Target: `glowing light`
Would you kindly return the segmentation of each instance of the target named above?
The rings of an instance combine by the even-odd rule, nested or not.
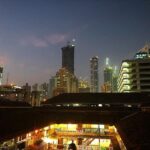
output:
[[[123,68],[123,72],[129,72],[129,69],[127,68]]]
[[[46,137],[42,138],[42,140],[46,143],[52,143],[52,140],[50,138]]]
[[[77,127],[77,125],[75,124],[68,124],[68,130],[75,131],[76,131]]]
[[[98,128],[98,124],[91,124],[91,128]]]
[[[80,105],[77,103],[78,104],[73,104],[73,106],[77,106],[76,107]]]
[[[128,84],[130,83],[130,80],[129,79],[125,79],[123,82],[123,83]]]
[[[29,133],[25,135],[28,137],[26,138],[31,137],[31,133]]]
[[[49,127],[48,126],[43,129],[45,130],[49,130]]]
[[[123,62],[122,65],[124,67],[128,67],[129,65],[129,63],[125,62]]]
[[[126,90],[130,90],[130,86],[129,85],[125,85],[124,88]]]
[[[35,130],[36,135],[38,132],[38,130]]]
[[[21,89],[21,87],[16,85],[15,84],[14,88],[19,89]]]
[[[100,107],[104,106],[102,104],[98,104],[99,108]]]
[[[47,132],[45,130],[44,132],[44,137],[48,136],[47,135]]]
[[[109,139],[100,139],[100,145],[103,147],[109,147],[111,143],[111,140]]]
[[[123,74],[124,79],[125,78],[129,78],[129,74]]]
[[[104,125],[100,124],[99,127],[100,129],[104,129]]]

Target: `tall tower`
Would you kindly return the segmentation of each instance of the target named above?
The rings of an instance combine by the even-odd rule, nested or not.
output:
[[[112,92],[118,92],[117,86],[118,74],[118,70],[116,65],[113,70],[112,83]]]
[[[0,85],[2,85],[3,72],[3,68],[4,67],[0,66]]]
[[[110,84],[111,87],[112,84],[112,79],[113,69],[112,68],[109,64],[109,59],[107,56],[106,61],[106,66],[104,70],[104,83],[106,83]]]
[[[67,46],[63,47],[62,48],[62,68],[66,68],[70,73],[74,74],[74,50],[75,46],[69,42],[68,42]]]
[[[98,63],[98,58],[99,60],[98,56],[95,56],[90,59],[91,74],[91,86],[90,91],[93,92],[99,92],[99,78]]]
[[[111,66],[109,62],[109,58],[107,57],[106,59],[104,71],[104,84],[102,86],[102,91],[105,92],[117,92],[117,80],[118,76],[117,72],[117,68],[116,66],[114,67]]]

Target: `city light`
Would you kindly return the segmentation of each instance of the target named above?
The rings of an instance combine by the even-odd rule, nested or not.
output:
[[[149,138],[150,128],[150,57],[150,2],[147,0],[135,2],[136,1],[102,1],[98,0],[92,1],[69,1],[64,0],[56,1],[27,1],[0,1],[0,102],[0,150],[114,150],[118,149],[123,150],[150,149],[150,142]]]

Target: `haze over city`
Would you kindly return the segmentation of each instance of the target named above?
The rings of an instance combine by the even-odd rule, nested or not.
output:
[[[43,1],[39,0],[30,0],[26,1],[14,0],[6,0],[4,1],[0,1],[0,64],[4,66],[4,81],[5,83],[7,74],[9,71],[9,82],[13,82],[19,85],[24,85],[27,81],[31,84],[44,82],[49,80],[50,77],[55,74],[58,69],[61,68],[61,48],[66,45],[67,41],[75,39],[75,75],[85,77],[88,79],[90,74],[89,59],[94,56],[99,56],[100,77],[100,82],[103,82],[102,73],[103,75],[104,59],[109,56],[112,65],[120,66],[122,60],[130,58],[141,48],[143,47],[146,42],[149,42],[150,36],[150,1],[146,0],[128,0],[124,1],[116,0],[111,1],[97,0],[54,0],[47,0]]]

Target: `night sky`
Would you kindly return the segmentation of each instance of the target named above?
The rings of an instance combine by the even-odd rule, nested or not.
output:
[[[146,42],[150,42],[150,0],[0,0],[0,64],[4,66],[4,84],[6,81],[6,75],[9,71],[9,81],[21,85],[27,82],[30,84],[48,82],[49,78],[54,75],[59,68],[61,68],[61,47],[65,46],[68,40],[76,39],[75,43],[76,47],[75,52],[75,72],[77,77],[81,76],[88,79],[90,75],[89,60],[91,56],[99,56],[100,77],[100,81],[103,82],[102,73],[105,58],[109,57],[112,65],[120,65],[122,60],[132,58],[136,51],[143,47]]]

